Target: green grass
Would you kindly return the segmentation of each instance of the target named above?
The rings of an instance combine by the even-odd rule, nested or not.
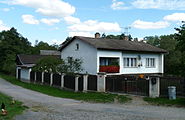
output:
[[[31,83],[25,83],[18,80],[14,77],[2,74],[0,74],[0,77],[12,83],[13,84],[21,86],[28,89],[36,91],[52,96],[64,98],[69,98],[73,99],[86,101],[88,102],[92,102],[109,103],[114,102],[115,98],[116,100],[117,98],[118,102],[123,103],[128,101],[131,99],[127,96],[123,95],[111,94],[107,93],[89,92],[85,93],[81,92],[77,92],[67,91],[52,87],[48,86],[35,84]]]
[[[185,98],[178,98],[175,100],[170,100],[167,98],[153,98],[145,97],[144,100],[150,103],[158,105],[172,106],[185,107]]]
[[[9,113],[5,116],[4,116],[0,114],[0,120],[11,120],[15,115],[20,114],[28,107],[22,106],[22,103],[18,101],[15,101],[15,104],[11,104],[12,98],[1,93],[0,94],[0,104],[1,106],[2,102],[5,104],[5,108],[8,112]]]

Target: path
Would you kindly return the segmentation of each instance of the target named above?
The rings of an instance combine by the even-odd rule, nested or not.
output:
[[[170,107],[154,106],[148,104],[144,102],[140,102],[142,101],[139,97],[135,97],[133,101],[129,103],[125,104],[112,104],[92,103],[88,103],[70,99],[59,98],[50,96],[33,91],[25,89],[21,87],[14,85],[10,84],[10,83],[5,81],[2,79],[0,79],[0,92],[1,92],[13,97],[18,100],[22,101],[26,105],[30,107],[31,108],[27,110],[21,115],[16,116],[15,120],[184,120],[185,118],[185,109],[183,108]]]

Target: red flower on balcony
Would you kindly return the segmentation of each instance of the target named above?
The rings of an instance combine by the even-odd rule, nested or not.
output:
[[[113,73],[119,73],[119,71],[120,67],[118,66],[100,66],[99,71],[100,72]]]

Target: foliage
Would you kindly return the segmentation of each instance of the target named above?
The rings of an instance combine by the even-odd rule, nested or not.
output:
[[[31,43],[25,38],[20,34],[19,34],[15,28],[11,28],[10,30],[0,32],[0,63],[2,67],[0,67],[0,71],[1,71],[5,72],[9,74],[14,74],[15,72],[15,64],[16,54],[27,54],[31,53],[30,51],[31,47]]]
[[[1,63],[0,71],[9,74],[15,74],[15,68],[16,64],[15,62],[17,53],[18,54],[39,54],[40,50],[56,50],[55,46],[51,46],[47,43],[43,42],[42,41],[38,43],[38,39],[36,42],[36,45],[33,47],[30,42],[29,42],[27,38],[23,37],[20,33],[19,34],[15,28],[11,28],[10,30],[0,32],[0,65]]]
[[[60,73],[68,73],[69,74],[78,73],[82,71],[83,71],[82,66],[83,61],[80,59],[75,59],[71,57],[68,57],[65,61],[64,59],[64,63],[57,66],[57,71]]]
[[[33,68],[33,71],[44,72],[52,73],[56,73],[57,71],[56,66],[60,65],[58,64],[63,64],[64,63],[63,60],[60,59],[53,56],[46,56],[48,57],[41,58],[36,64]]]
[[[9,113],[5,116],[0,115],[0,120],[11,120],[14,116],[22,113],[26,108],[25,106],[22,106],[22,103],[18,101],[15,101],[15,104],[11,104],[12,98],[5,95],[1,93],[0,94],[0,105],[2,101],[5,105],[5,107],[8,112]]]
[[[32,54],[39,54],[40,52],[40,50],[57,50],[58,45],[57,47],[56,45],[52,46],[45,42],[41,41],[39,43],[35,43],[37,44],[33,47],[32,48],[31,52],[32,50]]]
[[[5,79],[13,84],[18,85],[25,88],[39,92],[46,94],[51,96],[64,98],[68,98],[90,102],[107,103],[114,102],[115,98],[116,99],[121,103],[124,103],[132,99],[124,95],[120,95],[107,93],[89,92],[85,93],[81,92],[74,92],[62,90],[61,89],[48,86],[40,85],[29,83],[25,83],[18,80],[14,77],[9,76],[1,74],[0,77]]]
[[[178,42],[175,37],[175,35],[171,34],[173,35],[168,35],[156,36],[152,37],[152,36],[147,37],[146,36],[144,40],[149,44],[153,45],[160,48],[167,50],[168,52],[169,53],[165,54],[165,73],[167,74],[176,75],[180,75],[180,69],[179,67],[181,66],[181,62],[180,61],[182,53],[178,50],[176,48]]]
[[[69,73],[73,74],[74,73],[78,73],[82,71],[83,70],[81,64],[82,64],[82,60],[80,59],[69,58],[65,60],[63,60],[59,58],[57,58],[53,56],[48,56],[46,57],[45,57],[39,60],[33,68],[34,71],[42,72],[57,73]]]
[[[175,28],[178,33],[175,34],[175,37],[178,42],[177,45],[176,49],[180,51],[181,52],[180,63],[179,67],[180,69],[180,74],[183,76],[185,76],[185,22],[181,22],[183,23],[182,27],[181,25],[180,28]]]

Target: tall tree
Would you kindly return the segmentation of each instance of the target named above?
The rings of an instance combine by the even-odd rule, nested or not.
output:
[[[177,50],[180,50],[181,52],[181,57],[180,61],[181,61],[179,66],[180,72],[181,75],[184,76],[185,76],[185,22],[181,22],[183,23],[182,27],[181,25],[180,28],[175,28],[178,33],[175,34],[175,37],[178,42],[177,45]]]
[[[31,52],[31,43],[27,40],[29,39],[25,38],[19,33],[17,31],[15,28],[11,28],[10,30],[0,32],[0,65],[1,63],[0,71],[3,71],[7,73],[12,73],[12,75],[15,71],[15,62],[16,54],[30,54]]]

